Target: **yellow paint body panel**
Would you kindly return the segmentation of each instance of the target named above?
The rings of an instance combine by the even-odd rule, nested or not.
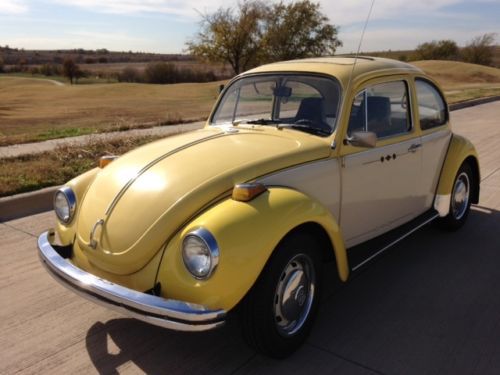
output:
[[[473,144],[467,139],[457,134],[453,134],[442,170],[437,189],[437,194],[442,195],[448,195],[452,193],[455,178],[460,167],[466,158],[473,157],[478,161],[478,154]]]
[[[201,304],[210,308],[221,308],[229,311],[243,298],[256,280],[273,251],[281,240],[289,231],[303,223],[312,222],[317,223],[325,229],[333,243],[340,277],[345,281],[349,271],[342,237],[336,221],[323,206],[300,192],[285,188],[275,187],[249,202],[239,202],[228,198],[209,209],[186,226],[172,238],[165,250],[157,281],[162,284],[162,294],[166,297]],[[195,280],[183,264],[181,249],[182,240],[186,234],[199,227],[203,227],[210,231],[216,239],[220,250],[219,264],[213,275],[206,281]]]
[[[119,158],[97,173],[86,193],[76,219],[76,237],[79,247],[91,262],[104,271],[119,275],[133,274],[145,266],[165,243],[171,234],[209,203],[230,191],[234,185],[289,166],[328,157],[331,151],[326,140],[311,135],[268,127],[259,127],[255,129],[241,129],[236,133],[227,133],[218,128],[205,129],[195,132],[167,138],[142,147]],[[90,235],[94,226],[101,218],[105,220],[97,235],[98,243],[96,250],[90,247]],[[116,204],[109,213],[114,200]]]

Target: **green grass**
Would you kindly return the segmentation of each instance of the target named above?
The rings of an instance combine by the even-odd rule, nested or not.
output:
[[[117,139],[98,142],[94,141],[81,146],[61,146],[52,151],[41,154],[2,159],[0,166],[0,197],[36,190],[50,186],[60,185],[90,169],[95,167],[100,156],[114,154],[119,155],[137,147],[163,137],[143,137],[131,139]]]

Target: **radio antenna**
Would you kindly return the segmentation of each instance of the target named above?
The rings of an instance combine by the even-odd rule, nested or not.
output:
[[[374,6],[375,0],[372,0],[370,8],[367,17],[365,21],[360,40],[358,46],[354,61],[350,75],[347,88],[347,91],[351,90],[350,89],[352,78],[354,71],[357,62],[365,32],[368,23]]]

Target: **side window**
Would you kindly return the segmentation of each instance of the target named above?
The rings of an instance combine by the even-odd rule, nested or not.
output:
[[[416,86],[416,91],[418,103],[420,122],[420,126],[422,130],[429,129],[443,125],[447,122],[447,111],[445,102],[438,90],[430,83],[421,79],[417,79],[415,82]]]
[[[407,132],[411,130],[411,119],[408,102],[408,91],[407,84],[403,81],[396,81],[394,82],[384,83],[368,87],[357,95],[354,100],[351,111],[348,133],[356,131],[370,131],[376,133],[377,137],[382,138],[391,136]]]

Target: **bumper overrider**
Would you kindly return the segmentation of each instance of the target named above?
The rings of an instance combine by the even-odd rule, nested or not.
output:
[[[100,278],[82,270],[75,266],[58,252],[57,246],[53,246],[50,241],[52,232],[43,232],[38,239],[39,255],[42,263],[51,275],[61,284],[84,298],[131,317],[155,325],[174,330],[185,331],[201,331],[213,329],[224,324],[226,314],[225,310],[210,310],[201,305],[171,299],[167,299],[133,290]]]

